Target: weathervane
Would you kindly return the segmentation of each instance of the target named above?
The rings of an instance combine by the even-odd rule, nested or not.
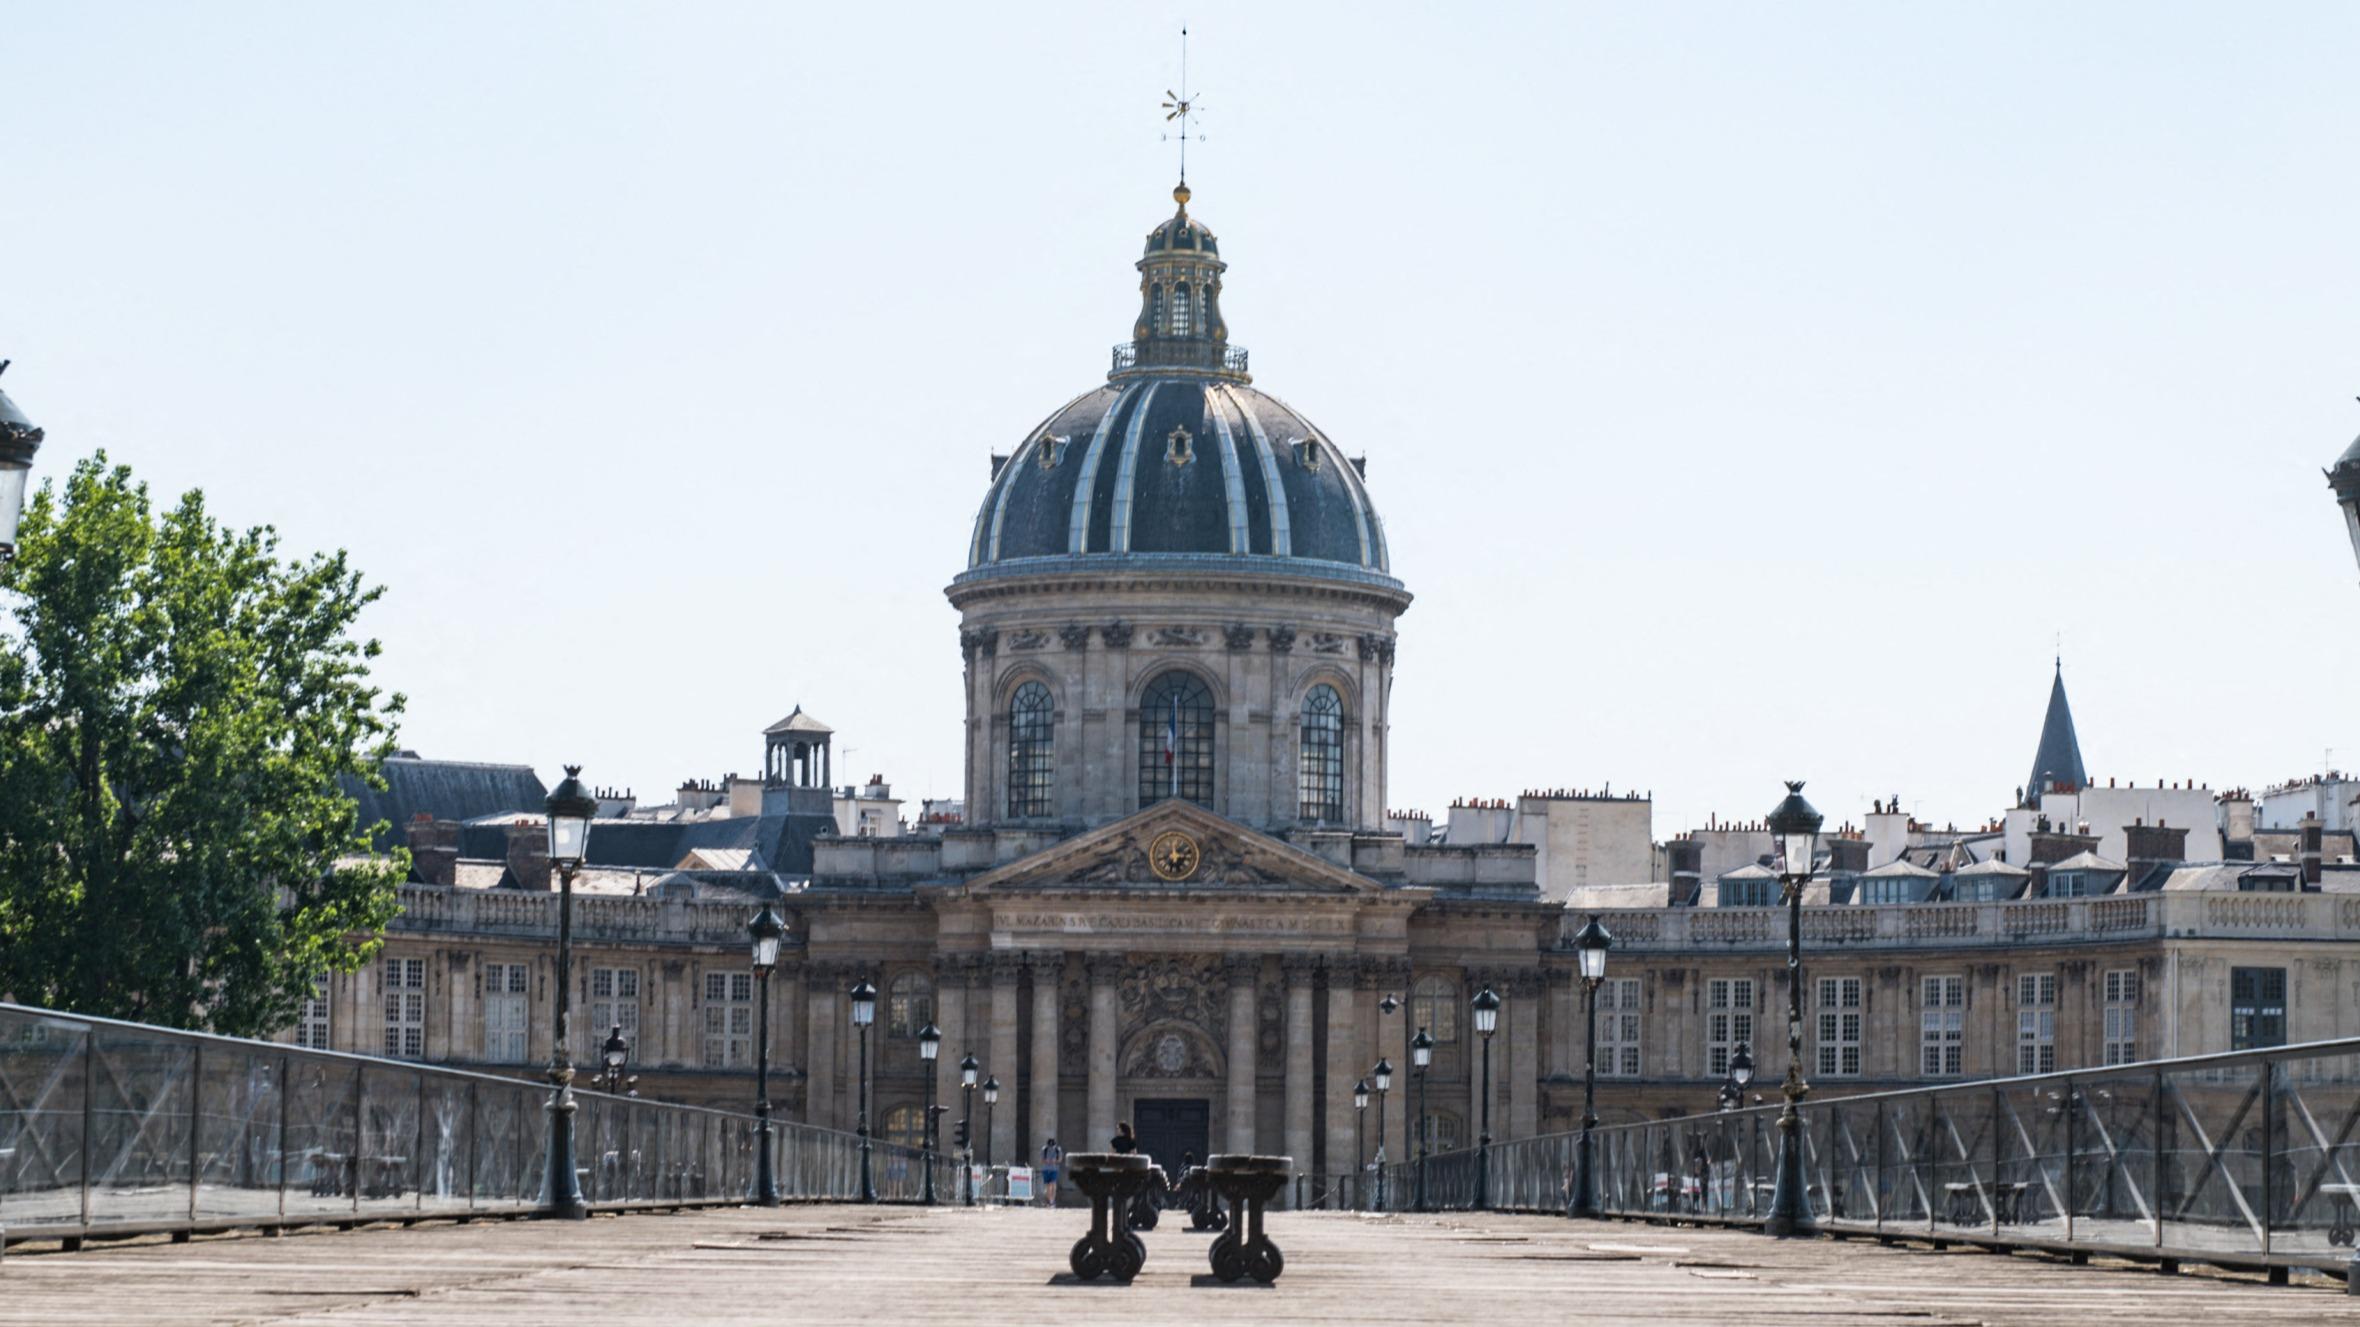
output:
[[[1166,141],[1177,139],[1179,143],[1179,171],[1181,184],[1185,186],[1185,166],[1186,144],[1192,134],[1191,119],[1197,113],[1194,94],[1188,91],[1187,68],[1187,28],[1181,30],[1182,43],[1180,92],[1167,91],[1167,99],[1162,105],[1167,112],[1166,123],[1177,121],[1177,128],[1163,134]],[[1200,131],[1194,135],[1200,142],[1205,140]]]

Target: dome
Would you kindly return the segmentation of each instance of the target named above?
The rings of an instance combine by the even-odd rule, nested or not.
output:
[[[1230,343],[1219,302],[1225,267],[1211,232],[1187,213],[1186,185],[1174,190],[1177,212],[1149,232],[1139,262],[1141,304],[1130,341],[1115,347],[1108,382],[1059,408],[995,466],[972,536],[967,578],[1048,569],[1040,560],[1186,556],[1276,560],[1253,569],[1374,581],[1394,587],[1382,525],[1365,487],[1361,465],[1346,458],[1327,436],[1291,407],[1252,386],[1245,350]]]

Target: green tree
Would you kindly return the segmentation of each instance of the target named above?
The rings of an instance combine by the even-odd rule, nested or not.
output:
[[[368,858],[369,835],[339,777],[376,781],[403,702],[369,684],[378,645],[349,634],[357,615],[378,596],[339,553],[282,561],[273,529],[224,529],[193,490],[159,519],[142,484],[98,454],[28,504],[17,560],[0,571],[0,601],[16,610],[16,630],[0,636],[0,992],[23,1003],[243,1035],[265,1035],[286,1025],[319,973],[352,969],[371,955],[392,916],[407,858]]]

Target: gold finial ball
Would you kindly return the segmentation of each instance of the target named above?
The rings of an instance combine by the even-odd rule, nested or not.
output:
[[[1173,192],[1174,199],[1180,206],[1185,207],[1192,197],[1190,190],[1186,184],[1182,182],[1176,186]]]

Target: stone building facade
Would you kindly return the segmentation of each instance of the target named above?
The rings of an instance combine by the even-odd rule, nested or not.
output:
[[[789,1118],[854,1126],[862,1070],[845,991],[865,976],[885,997],[869,1042],[873,1122],[883,1137],[917,1141],[927,1089],[915,1032],[939,1025],[938,1101],[960,1111],[958,1061],[971,1053],[1003,1090],[980,1129],[997,1161],[1032,1157],[1050,1136],[1080,1150],[1133,1119],[1156,1151],[1282,1151],[1311,1173],[1346,1173],[1382,1139],[1401,1157],[1415,1100],[1408,1041],[1422,1027],[1439,1041],[1422,1096],[1434,1146],[1533,1134],[1578,1119],[1585,1019],[1570,937],[1593,907],[1621,939],[1600,998],[1601,1115],[1610,1120],[1710,1109],[1735,1045],[1751,1044],[1769,1082],[1784,1068],[1783,931],[1775,908],[1702,905],[1700,882],[1753,869],[1748,837],[1721,863],[1698,838],[1665,846],[1663,885],[1639,905],[1600,890],[1655,862],[1593,842],[1646,840],[1643,798],[1546,794],[1542,829],[1437,836],[1386,811],[1390,696],[1406,587],[1395,578],[1362,463],[1253,381],[1219,308],[1226,263],[1182,188],[1139,259],[1140,312],[1105,381],[1060,407],[995,463],[962,570],[950,582],[965,703],[965,819],[895,834],[835,833],[825,786],[832,732],[796,715],[767,732],[762,793],[741,822],[619,820],[594,827],[576,920],[576,1058],[623,1025],[642,1093],[740,1106],[751,1100],[756,1000],[767,997],[774,1098]],[[2138,896],[1860,902],[1818,886],[1807,914],[1806,1072],[1823,1092],[2080,1065],[2360,1031],[2360,900],[2305,888],[2264,894],[2227,866]],[[420,865],[380,961],[330,982],[291,1036],[307,1042],[531,1074],[548,1053],[556,899],[528,849],[537,807],[451,814],[421,805],[407,828]],[[789,919],[783,963],[765,991],[746,969],[745,921],[766,902]],[[1487,1082],[1467,1003],[1486,986],[1504,999]],[[1358,1120],[1351,1089],[1382,1058],[1398,1073],[1375,1119]],[[1871,838],[1827,863],[1848,873],[1870,865]]]

